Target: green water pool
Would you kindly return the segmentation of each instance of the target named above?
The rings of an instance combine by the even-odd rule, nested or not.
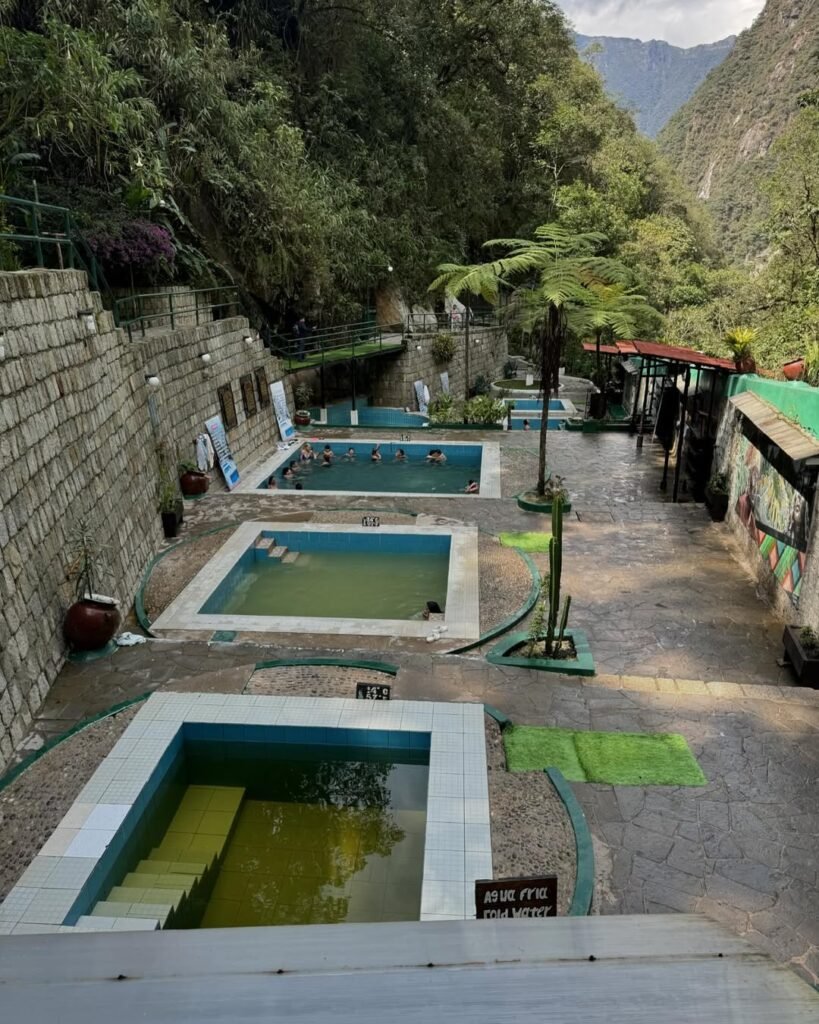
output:
[[[449,553],[321,551],[301,551],[292,563],[275,560],[245,560],[232,571],[201,609],[203,614],[213,614],[384,619],[411,619],[419,616],[428,601],[434,601],[445,609],[449,563]]]
[[[264,778],[250,785],[232,830],[199,927],[220,927],[376,921],[419,920],[424,852],[428,766],[424,764],[400,764],[377,761],[307,761],[276,762],[269,765]]]

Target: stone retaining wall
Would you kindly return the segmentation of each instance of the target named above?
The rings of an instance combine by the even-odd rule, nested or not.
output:
[[[252,417],[245,414],[237,378],[263,365],[270,383],[281,377],[281,366],[257,341],[247,344],[248,322],[239,317],[172,332],[155,331],[143,340],[129,342],[79,271],[30,271],[0,274],[0,343],[4,351],[0,364],[0,772],[39,709],[66,656],[61,620],[74,595],[66,579],[70,526],[81,517],[88,517],[105,552],[112,576],[99,587],[129,608],[145,566],[161,544],[162,532],[156,505],[158,478],[156,443],[161,440],[182,459],[193,458],[193,437],[204,429],[204,419],[220,411],[216,387],[231,382],[239,423],[228,435],[240,471],[279,440],[272,406],[258,409]],[[149,390],[144,379],[147,372],[159,375],[161,387]],[[89,324],[79,311],[93,309],[95,323]],[[199,358],[205,350],[212,356],[209,368]],[[216,470],[213,486],[223,486]]]
[[[394,359],[381,361],[381,374],[372,383],[372,404],[392,407],[418,409],[414,385],[416,380],[424,380],[433,399],[442,393],[440,373],[447,370],[451,395],[463,399],[465,388],[464,334],[456,331],[453,335],[456,346],[455,354],[448,364],[437,363],[432,355],[433,334],[419,334],[409,340],[406,352]],[[494,328],[473,328],[470,333],[469,378],[470,386],[481,374],[491,381],[499,376],[501,368],[508,357],[508,346],[505,332]]]

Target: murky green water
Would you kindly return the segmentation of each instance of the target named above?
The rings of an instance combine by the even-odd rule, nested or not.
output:
[[[218,597],[218,608],[214,604],[214,595],[203,608],[203,612],[219,614],[388,619],[409,619],[419,616],[427,601],[436,601],[444,610],[446,601],[449,554],[309,551],[300,552],[296,561],[289,564],[274,560],[249,562],[231,580],[229,591]]]
[[[247,792],[231,835],[200,927],[220,927],[419,919],[426,815],[427,766],[420,764],[395,764],[369,761],[275,762],[265,782]],[[276,799],[257,799],[256,793],[271,794]]]

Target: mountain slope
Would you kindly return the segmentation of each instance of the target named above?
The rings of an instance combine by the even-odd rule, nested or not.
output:
[[[599,70],[610,95],[635,113],[635,119],[641,131],[653,138],[673,115],[693,94],[709,72],[723,61],[731,51],[736,37],[732,36],[718,42],[685,49],[655,40],[644,42],[635,39],[575,34],[576,45],[583,56]],[[599,47],[598,52],[583,54],[592,43]]]
[[[711,208],[726,248],[739,258],[759,252],[761,244],[757,226],[762,206],[758,184],[769,166],[769,149],[797,111],[799,94],[819,84],[819,4],[812,0],[769,0],[753,26],[741,34],[726,61],[712,72],[689,102],[674,116],[659,137],[659,145],[688,183]]]

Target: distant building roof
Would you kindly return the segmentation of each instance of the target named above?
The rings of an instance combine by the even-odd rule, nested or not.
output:
[[[619,341],[615,344],[620,353],[627,356],[638,355],[648,358],[665,360],[670,362],[681,363],[707,368],[720,369],[732,373],[738,372],[732,360],[707,355],[688,348],[640,340],[631,340],[627,341]]]

